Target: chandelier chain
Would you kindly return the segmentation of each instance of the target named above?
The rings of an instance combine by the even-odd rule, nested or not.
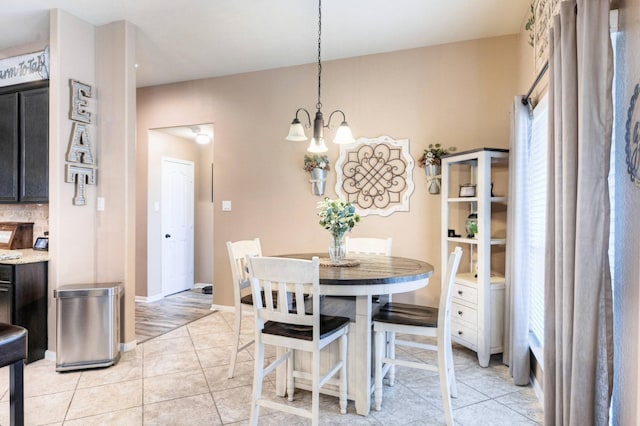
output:
[[[322,16],[321,9],[321,0],[319,0],[318,17],[318,100],[316,106],[317,110],[320,111],[322,107],[321,98],[321,75],[322,71],[321,56],[321,20]]]

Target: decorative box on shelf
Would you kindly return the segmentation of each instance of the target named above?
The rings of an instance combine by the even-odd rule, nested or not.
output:
[[[0,249],[8,249],[12,250],[19,249],[32,248],[33,244],[33,222],[0,222]]]

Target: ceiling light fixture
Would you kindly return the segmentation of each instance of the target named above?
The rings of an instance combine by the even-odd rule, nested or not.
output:
[[[355,142],[351,130],[347,124],[344,112],[340,110],[333,111],[330,115],[326,125],[324,123],[323,115],[321,111],[322,106],[321,99],[321,75],[322,71],[321,56],[321,0],[319,0],[318,15],[318,97],[316,107],[317,109],[313,123],[313,137],[307,150],[310,152],[326,152],[328,149],[324,141],[323,132],[324,127],[329,128],[332,116],[337,113],[342,114],[342,122],[336,132],[336,136],[333,142],[337,144],[346,144]],[[290,130],[286,139],[290,141],[305,141],[308,139],[305,133],[303,125],[298,118],[298,114],[302,111],[306,114],[308,121],[307,129],[311,127],[311,121],[309,112],[304,108],[299,108],[291,124]]]
[[[206,133],[201,131],[201,128],[199,126],[195,126],[190,128],[195,136],[194,139],[197,144],[203,145],[208,144],[211,140],[210,136]]]
[[[195,142],[202,145],[207,144],[210,142],[210,139],[208,135],[204,133],[198,133],[195,138]]]

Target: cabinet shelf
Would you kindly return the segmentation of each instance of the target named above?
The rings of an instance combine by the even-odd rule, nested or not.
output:
[[[472,202],[478,202],[478,198],[476,197],[455,197],[451,198],[448,198],[447,201],[451,203]],[[507,197],[505,196],[495,196],[490,198],[491,203],[492,202],[499,203],[506,203],[507,201]]]
[[[447,241],[452,242],[464,243],[477,245],[480,241],[479,239],[471,238],[451,237],[447,237]],[[489,241],[491,245],[505,245],[506,243],[506,238],[493,238]]]

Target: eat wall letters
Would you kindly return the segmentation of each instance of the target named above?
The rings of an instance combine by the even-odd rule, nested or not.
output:
[[[86,205],[85,186],[88,184],[95,185],[97,172],[95,157],[93,154],[91,140],[87,125],[92,123],[92,114],[88,109],[88,99],[92,97],[92,87],[78,81],[71,79],[70,82],[71,89],[70,118],[73,122],[72,132],[66,157],[67,162],[66,167],[65,180],[66,182],[75,184],[75,195],[73,199],[73,204],[79,206]]]

